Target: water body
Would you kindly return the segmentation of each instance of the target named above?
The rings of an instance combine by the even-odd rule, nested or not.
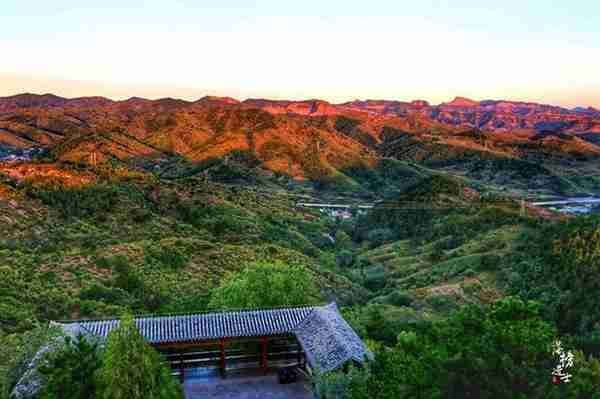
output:
[[[590,197],[570,197],[562,198],[550,201],[546,201],[534,202],[532,205],[546,207],[563,213],[576,214],[583,214],[600,213],[600,197],[588,196]]]

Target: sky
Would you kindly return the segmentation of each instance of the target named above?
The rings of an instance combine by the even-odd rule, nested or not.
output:
[[[54,94],[70,97],[98,95],[119,99],[137,96],[150,98],[173,97],[193,100],[208,94],[244,98],[302,99],[319,98],[333,102],[367,99],[426,100],[436,104],[460,96],[476,99],[505,99],[531,101],[567,106],[600,106],[600,0],[511,0],[495,1],[371,0],[367,2],[352,0],[154,0],[148,1],[0,0],[0,97],[25,92]]]

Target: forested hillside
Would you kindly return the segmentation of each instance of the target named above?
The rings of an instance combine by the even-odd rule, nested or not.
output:
[[[377,104],[280,103],[210,98],[191,103],[171,99],[154,101],[135,99],[122,102],[31,97],[0,108],[0,274],[0,393],[7,397],[36,352],[50,337],[49,320],[129,316],[133,314],[194,312],[232,307],[294,305],[319,302],[336,301],[349,321],[376,354],[375,361],[363,369],[328,375],[315,382],[318,394],[336,398],[596,398],[600,388],[600,303],[595,293],[600,287],[600,222],[597,217],[570,217],[521,203],[521,198],[597,193],[600,148],[587,138],[595,134],[586,123],[573,123],[561,130],[538,132],[534,126],[518,132],[487,131],[414,111],[368,111]],[[552,370],[557,361],[551,346],[557,340],[576,355],[570,384],[552,384]],[[298,202],[374,204],[373,208],[346,218],[298,206]],[[68,346],[54,361],[67,376],[96,349]],[[100,370],[127,342],[114,338],[110,356],[90,362],[89,374],[100,373],[99,382],[113,381]],[[440,109],[464,117],[467,102]],[[160,381],[165,371],[158,358],[149,372]],[[535,116],[543,119],[551,110],[543,108]],[[47,369],[49,382],[61,376]],[[87,386],[80,389],[94,391],[106,388]],[[131,329],[122,332],[139,341]]]
[[[367,198],[386,198],[370,212],[344,220],[295,206],[299,199],[339,199],[340,191],[334,186],[298,182],[283,175],[274,175],[241,152],[225,161],[191,164],[182,160],[163,165],[155,174],[134,168],[38,162],[5,165],[0,183],[2,231],[0,242],[0,338],[4,351],[0,369],[5,390],[15,384],[15,367],[30,355],[31,345],[50,320],[112,316],[128,313],[174,313],[207,310],[223,281],[257,262],[293,265],[307,270],[314,280],[321,300],[336,300],[357,331],[372,343],[378,355],[370,376],[361,374],[355,378],[376,378],[385,385],[387,376],[400,374],[407,393],[425,384],[439,394],[456,389],[490,398],[513,387],[510,395],[526,394],[541,398],[551,394],[551,354],[545,345],[559,337],[568,348],[580,351],[575,379],[582,393],[598,388],[598,357],[600,348],[597,334],[600,304],[591,293],[598,288],[598,220],[571,219],[523,207],[516,201],[502,197],[492,188],[473,188],[471,180],[447,176],[415,164],[387,160],[374,169],[346,170]],[[479,364],[468,358],[458,371],[457,349],[467,343],[451,340],[479,336],[480,327],[490,334],[505,334],[490,326],[504,322],[518,337],[490,335],[500,346],[488,348],[484,357],[481,346],[466,346],[484,361],[507,355],[517,363],[522,350],[533,351],[526,365],[499,366],[489,362],[488,391],[463,379]],[[379,384],[376,392],[354,393],[358,397],[387,397],[391,388]],[[532,374],[536,381],[520,387],[504,380]],[[508,377],[506,367],[519,367],[519,375]],[[421,373],[423,380],[410,380],[408,370]],[[505,352],[507,338],[516,353]],[[450,346],[438,349],[437,342],[447,342]],[[529,334],[543,335],[529,342]],[[593,397],[582,394],[558,397]],[[344,385],[353,390],[354,379]]]

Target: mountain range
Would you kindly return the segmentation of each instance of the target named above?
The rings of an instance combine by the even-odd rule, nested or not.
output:
[[[7,97],[0,97],[0,115],[29,108],[98,108],[119,106],[131,106],[135,108],[156,104],[173,108],[197,105],[223,106],[227,105],[262,109],[274,114],[295,114],[312,116],[333,115],[356,112],[374,115],[383,115],[403,117],[415,114],[419,114],[446,124],[457,126],[475,127],[493,131],[534,128],[541,129],[565,129],[586,130],[598,128],[597,121],[600,117],[600,110],[590,107],[577,107],[570,109],[558,106],[528,102],[497,100],[476,101],[463,97],[455,97],[452,101],[433,106],[424,100],[416,100],[409,102],[389,100],[359,100],[338,104],[333,104],[317,99],[298,101],[283,100],[251,99],[240,101],[230,97],[207,96],[193,102],[168,98],[151,100],[135,97],[121,101],[116,101],[102,97],[84,97],[68,99],[51,94],[38,95],[26,93]]]
[[[528,169],[550,168],[539,173],[589,175],[596,173],[589,168],[600,158],[600,110],[580,107],[572,109],[534,103],[498,100],[476,101],[461,97],[435,106],[421,99],[410,102],[379,100],[357,100],[335,105],[318,99],[302,101],[255,99],[240,101],[232,98],[208,96],[193,102],[169,98],[153,100],[134,97],[120,102],[101,97],[89,97],[68,99],[53,95],[22,94],[0,98],[0,148],[11,149],[46,148],[55,161],[98,163],[110,161],[159,163],[172,156],[179,156],[193,163],[226,157],[236,151],[247,152],[267,169],[301,179],[339,178],[349,168],[372,167],[381,159],[392,158],[445,168],[477,178],[497,181],[494,171],[501,164],[512,168],[506,180]],[[538,179],[538,189],[548,182]],[[595,188],[595,182],[583,186]]]

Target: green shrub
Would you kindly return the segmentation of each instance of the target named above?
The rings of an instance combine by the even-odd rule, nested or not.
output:
[[[369,373],[369,369],[349,366],[347,370],[332,371],[327,373],[319,373],[318,371],[313,375],[312,380],[314,387],[315,394],[318,399],[352,399],[352,387],[366,383]]]
[[[88,300],[99,301],[112,304],[126,305],[131,302],[130,296],[128,292],[118,287],[107,287],[98,283],[94,283],[81,291],[79,295],[82,300]]]
[[[130,293],[135,293],[143,288],[143,282],[140,276],[135,273],[126,257],[122,255],[119,255],[114,257],[111,263],[113,270],[113,283],[115,287],[122,289]]]
[[[458,306],[456,302],[456,298],[446,295],[438,295],[427,298],[427,302],[435,311],[443,313],[448,313],[458,308]]]
[[[63,345],[56,349],[48,352],[38,369],[43,381],[43,386],[39,395],[40,399],[97,399],[97,389],[95,375],[101,364],[99,345],[95,342],[88,342],[82,335],[74,339],[66,337]]]
[[[501,267],[502,263],[502,259],[499,255],[493,254],[484,254],[481,258],[480,267],[479,265],[479,270],[484,271],[493,271],[497,270]]]
[[[413,300],[413,298],[408,293],[401,291],[395,291],[388,295],[386,299],[389,304],[392,305],[401,307],[402,306],[410,306]]]
[[[367,232],[365,239],[370,242],[371,247],[377,247],[391,241],[395,238],[395,234],[391,229],[387,228],[378,228]]]
[[[39,199],[45,204],[56,209],[66,218],[98,217],[113,209],[116,204],[118,199],[118,190],[113,186],[91,186],[86,188],[76,189],[42,190],[29,190],[30,194]]]
[[[156,247],[151,247],[148,249],[146,257],[149,262],[155,261],[167,268],[174,270],[180,270],[188,263],[188,256],[182,249],[172,246],[161,245]]]
[[[462,272],[462,276],[468,277],[472,277],[476,275],[476,271],[471,268],[467,268]]]
[[[369,289],[374,291],[380,289],[384,287],[386,282],[386,272],[384,267],[380,265],[372,266],[365,270],[365,286]]]
[[[444,260],[445,258],[445,254],[444,250],[438,247],[434,247],[432,251],[428,256],[429,260],[434,263],[436,263]]]

